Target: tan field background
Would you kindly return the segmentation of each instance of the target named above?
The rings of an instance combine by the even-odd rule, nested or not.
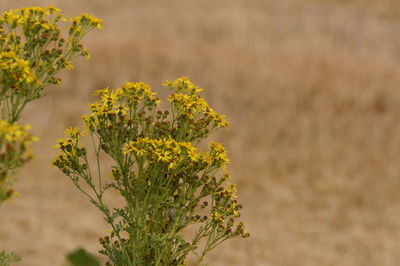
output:
[[[0,214],[1,248],[17,252],[23,259],[17,266],[62,266],[66,253],[82,245],[95,254],[99,248],[98,239],[109,230],[100,215],[74,187],[69,180],[49,165],[56,152],[52,147],[69,125],[81,125],[80,118],[87,110],[87,104],[94,100],[93,91],[107,86],[116,87],[126,81],[146,81],[164,98],[167,92],[160,84],[165,80],[186,76],[205,89],[203,95],[216,110],[227,115],[232,125],[230,130],[217,134],[215,138],[224,143],[230,153],[233,179],[238,185],[239,199],[245,205],[241,216],[252,236],[248,239],[229,240],[211,253],[207,261],[208,265],[281,266],[400,266],[400,6],[397,0],[286,0],[122,0],[40,1],[0,0],[0,11],[34,5],[54,5],[63,9],[65,15],[70,16],[83,12],[92,13],[104,20],[104,30],[90,33],[85,42],[92,55],[91,61],[76,60],[74,70],[62,73],[62,86],[48,89],[48,96],[33,103],[26,109],[22,122],[32,124],[34,133],[42,140],[35,145],[35,160],[20,172],[16,187],[22,196],[3,205]]]

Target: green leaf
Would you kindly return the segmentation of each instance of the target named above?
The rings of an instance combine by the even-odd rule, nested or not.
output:
[[[89,253],[84,249],[80,248],[72,252],[67,255],[68,262],[73,266],[100,266],[100,262],[99,261],[96,257]]]

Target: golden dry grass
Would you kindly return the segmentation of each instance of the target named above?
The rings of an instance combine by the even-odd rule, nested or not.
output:
[[[323,266],[393,266],[400,265],[400,108],[400,42],[398,27],[400,21],[398,1],[332,0],[279,1],[275,0],[185,0],[49,1],[5,0],[0,3],[1,10],[31,5],[55,4],[68,15],[84,12],[94,13],[105,21],[105,31],[89,34],[86,43],[92,55],[90,62],[80,60],[73,71],[64,73],[62,87],[48,89],[48,96],[32,104],[25,112],[24,121],[32,124],[34,133],[42,139],[36,146],[36,159],[22,171],[16,187],[23,195],[2,207],[0,217],[1,247],[22,254],[23,261],[15,265],[37,266],[62,265],[65,253],[81,245],[95,253],[99,246],[96,239],[107,230],[98,213],[74,187],[49,164],[56,152],[51,147],[67,126],[79,124],[80,116],[86,112],[86,106],[93,100],[92,91],[107,86],[115,87],[125,81],[145,81],[157,89],[164,80],[186,75],[205,89],[204,96],[216,110],[227,115],[232,123],[231,129],[216,136],[228,147],[232,161],[231,171],[238,186],[240,199],[244,204],[243,219],[252,235],[250,239],[227,242],[210,255],[208,265]],[[165,96],[166,92],[160,89],[160,95]]]

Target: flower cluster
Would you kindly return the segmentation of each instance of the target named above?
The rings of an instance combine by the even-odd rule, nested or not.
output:
[[[242,223],[235,222],[242,207],[236,200],[236,187],[228,182],[229,175],[225,168],[229,162],[226,149],[218,142],[210,142],[208,151],[201,151],[194,145],[219,128],[227,127],[228,123],[223,116],[214,111],[198,94],[201,90],[186,78],[182,78],[175,81],[169,81],[164,84],[174,92],[168,99],[171,104],[170,110],[162,111],[158,109],[160,101],[148,85],[142,82],[127,82],[115,90],[107,88],[95,92],[101,99],[89,106],[91,113],[82,117],[92,141],[97,161],[98,182],[94,182],[94,176],[87,158],[87,149],[79,143],[83,133],[73,127],[66,131],[66,138],[60,139],[55,147],[62,151],[52,163],[72,180],[76,187],[89,197],[92,203],[103,212],[105,220],[112,226],[112,233],[101,240],[103,247],[102,253],[108,256],[111,265],[181,265],[189,253],[194,253],[202,260],[206,253],[227,239],[238,236],[249,237]],[[103,194],[110,189],[118,190],[126,203],[122,208],[110,208],[103,202]],[[112,179],[105,181],[100,176],[101,171],[100,152],[108,154],[114,162],[110,169]],[[196,236],[190,241],[186,240],[181,230],[188,226],[197,226]],[[202,251],[198,252],[200,240],[206,241]],[[82,182],[88,186],[90,191],[83,189]]]
[[[57,145],[54,147],[63,151],[63,153],[59,155],[54,159],[53,164],[59,168],[63,173],[68,175],[72,172],[80,174],[87,168],[87,163],[80,163],[80,158],[86,155],[86,149],[80,145],[80,137],[84,134],[77,129],[79,128],[72,128],[72,127],[65,130],[66,138],[60,139],[57,141]]]
[[[199,168],[212,164],[212,158],[206,154],[196,152],[196,148],[192,146],[190,142],[178,142],[170,137],[168,138],[159,139],[139,138],[135,141],[131,141],[125,145],[124,150],[125,154],[133,154],[135,160],[139,159],[144,159],[151,163],[159,163],[167,166],[168,170],[170,170],[188,167]]]
[[[4,84],[3,90],[8,87],[14,89],[17,93],[21,91],[16,88],[23,88],[32,85],[36,82],[40,84],[40,83],[35,75],[31,73],[28,61],[23,59],[19,58],[15,52],[12,51],[8,52],[4,52],[0,53],[0,70],[3,75],[1,76],[2,80],[0,80],[1,84]],[[4,95],[7,92],[3,91],[3,92]]]
[[[12,181],[12,172],[16,169],[21,167],[32,158],[32,154],[29,148],[32,142],[37,140],[37,138],[33,137],[28,131],[30,127],[26,126],[22,127],[15,124],[10,124],[6,121],[0,120],[0,203],[5,200],[11,197],[14,193],[11,187]]]
[[[197,94],[203,90],[192,83],[185,77],[175,80],[177,81],[166,81],[163,85],[168,87],[173,92],[168,99],[172,105],[172,109],[176,118],[176,122],[178,126],[182,127],[186,134],[191,135],[190,140],[194,141],[198,139],[202,139],[205,135],[208,135],[210,130],[223,127],[228,127],[229,124],[223,115],[220,115],[207,104],[208,103]]]
[[[5,12],[0,15],[0,97],[2,119],[6,119],[10,122],[17,121],[23,109],[27,103],[42,96],[42,89],[51,84],[60,84],[60,79],[55,75],[64,68],[72,68],[71,60],[80,55],[89,58],[88,50],[82,46],[81,41],[85,34],[94,28],[101,28],[102,21],[90,15],[84,14],[71,19],[71,25],[66,38],[62,37],[58,23],[67,20],[61,15],[61,11],[53,6],[48,7],[34,7],[17,9]]]
[[[107,88],[101,90],[97,90],[95,94],[100,96],[102,100],[90,105],[90,107],[92,114],[84,116],[85,123],[92,129],[96,127],[112,126],[117,120],[120,122],[135,118],[133,116],[137,115],[145,110],[152,110],[161,102],[155,97],[156,93],[152,92],[149,86],[142,82],[133,83],[131,82],[126,82],[126,83],[114,91]],[[129,117],[128,115],[128,111],[133,111]],[[143,101],[143,105],[139,104]]]

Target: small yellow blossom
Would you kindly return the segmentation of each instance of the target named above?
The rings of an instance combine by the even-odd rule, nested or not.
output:
[[[89,14],[83,14],[76,16],[77,17],[71,19],[72,22],[81,23],[84,25],[88,25],[92,27],[97,27],[95,28],[102,29],[103,27],[103,21],[100,19],[93,16]]]
[[[172,159],[171,154],[169,151],[166,151],[157,149],[155,152],[154,152],[157,157],[157,160],[163,162],[168,162]]]
[[[221,224],[225,221],[224,220],[220,212],[216,211],[214,211],[211,215],[211,219],[215,222],[219,224]]]
[[[209,145],[212,150],[219,154],[222,153],[226,152],[225,151],[225,149],[220,143],[216,142],[211,142]]]

